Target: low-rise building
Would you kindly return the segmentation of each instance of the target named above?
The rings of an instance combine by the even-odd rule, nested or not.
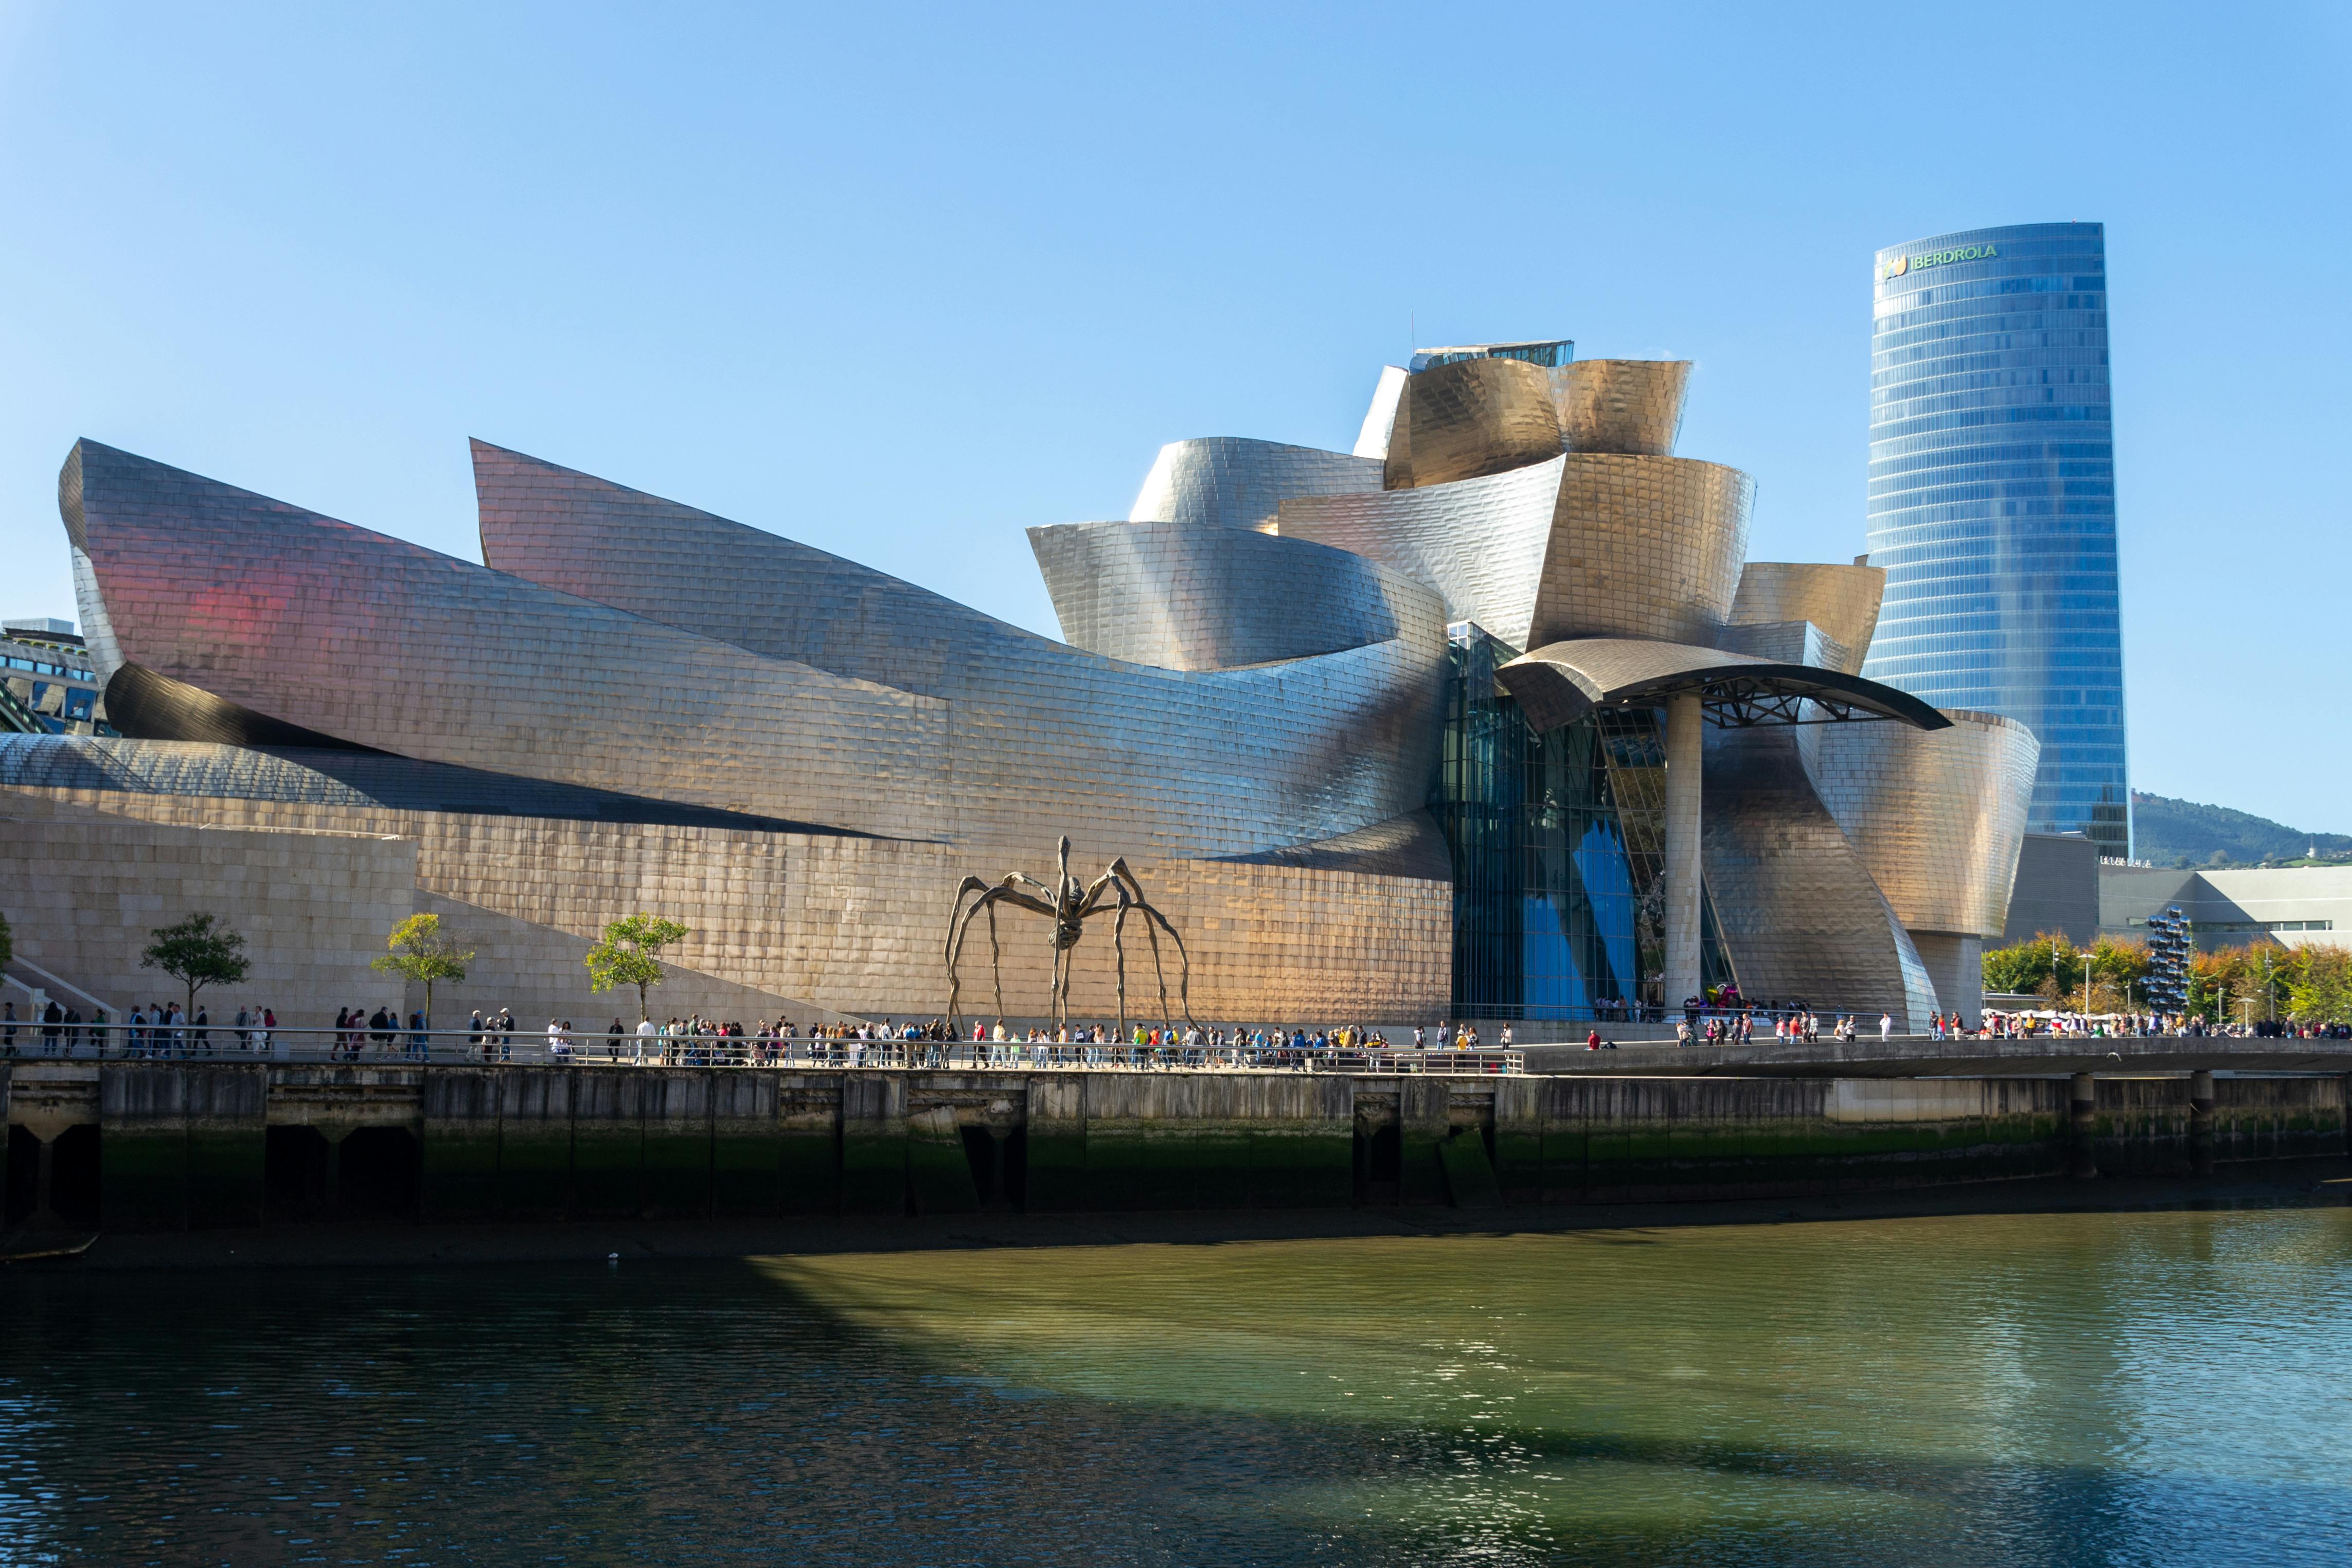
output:
[[[0,700],[0,728],[17,731],[85,735],[114,733],[105,723],[102,684],[93,669],[84,640],[71,621],[50,617],[15,617],[0,626],[0,683],[6,694]]]
[[[2176,905],[2190,921],[2193,941],[2202,950],[2242,945],[2266,936],[2292,948],[2310,942],[2337,945],[2352,942],[2352,867],[2302,867],[2189,870],[2111,865],[2099,868],[2100,931],[2113,936],[2146,938],[2147,920]]]

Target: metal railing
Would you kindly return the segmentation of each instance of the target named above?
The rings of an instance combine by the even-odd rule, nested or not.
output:
[[[1481,1075],[1524,1073],[1526,1058],[1520,1050],[1413,1050],[1374,1046],[1323,1048],[1228,1044],[1141,1046],[1104,1042],[1053,1042],[656,1034],[653,1035],[457,1029],[263,1027],[258,1026],[18,1022],[5,1026],[0,1054],[14,1061],[268,1062],[399,1068],[533,1065],[970,1071],[1108,1070]]]

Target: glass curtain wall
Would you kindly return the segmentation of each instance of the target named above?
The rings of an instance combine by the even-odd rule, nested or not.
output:
[[[1538,734],[1494,676],[1515,651],[1475,627],[1456,626],[1450,638],[1451,680],[1443,765],[1434,811],[1451,848],[1454,871],[1454,1005],[1457,1016],[1565,1021],[1617,1016],[1617,1004],[1659,1005],[1657,976],[1663,965],[1661,892],[1664,750],[1658,715],[1648,710],[1610,711]],[[1705,961],[1710,985],[1729,974],[1709,910],[1705,922]]]
[[[2037,832],[2084,831],[2107,857],[2127,857],[2130,844],[2103,226],[2094,222],[2018,226],[1948,234],[1878,252],[1874,288],[1868,561],[1888,572],[1882,614],[1864,673],[1943,707],[1996,711],[2030,724],[2042,743],[2029,825]]]

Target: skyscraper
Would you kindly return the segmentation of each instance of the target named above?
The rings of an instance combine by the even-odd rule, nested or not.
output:
[[[1867,560],[1888,573],[1881,615],[1864,673],[1945,708],[1996,711],[2030,724],[2042,743],[2029,821],[2034,832],[2084,831],[2110,857],[2129,854],[2130,826],[2121,651],[2103,226],[2094,223],[2022,225],[1941,235],[1878,251],[1874,273]]]

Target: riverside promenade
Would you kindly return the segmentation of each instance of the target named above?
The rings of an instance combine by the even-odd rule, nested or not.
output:
[[[1605,1204],[1883,1191],[2035,1176],[2208,1172],[2231,1163],[2345,1154],[2347,1059],[2271,1041],[2089,1041],[2116,1048],[2085,1069],[2077,1056],[2005,1059],[1980,1072],[1905,1042],[1912,1058],[1724,1063],[1671,1047],[1646,1072],[1629,1051],[1561,1054],[1608,1059],[1609,1071],[1448,1072],[1441,1060],[1409,1073],[1289,1070],[701,1067],[152,1061],[16,1061],[0,1075],[9,1134],[1,1199],[17,1232],[169,1230],[360,1221],[435,1223],[813,1216],[857,1221],[916,1215]],[[2218,1069],[2158,1050],[2252,1047]]]

